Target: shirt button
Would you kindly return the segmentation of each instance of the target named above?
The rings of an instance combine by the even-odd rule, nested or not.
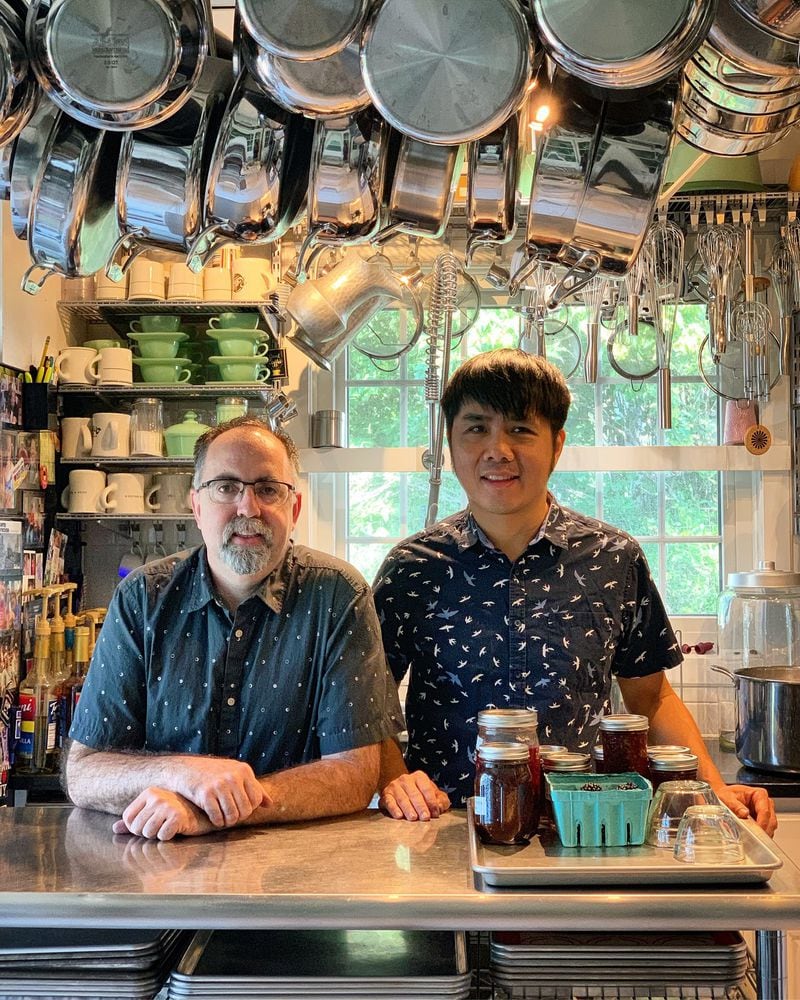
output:
[[[237,639],[241,639],[243,634],[243,630],[239,629],[237,629],[234,634]]]
[[[227,700],[227,705],[233,707],[236,703],[236,699],[230,696]]]

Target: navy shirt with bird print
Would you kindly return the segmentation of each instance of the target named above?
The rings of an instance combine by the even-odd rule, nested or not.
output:
[[[405,760],[410,771],[421,769],[449,794],[454,806],[462,806],[473,791],[477,713],[484,708],[529,708],[538,710],[540,742],[586,751],[596,742],[600,718],[610,710],[611,677],[642,677],[679,664],[683,657],[640,546],[628,533],[559,505],[551,496],[549,513],[540,531],[515,563],[493,546],[466,509],[403,541],[390,552],[376,577],[374,592],[388,662],[397,683],[409,673],[406,715],[409,742]]]

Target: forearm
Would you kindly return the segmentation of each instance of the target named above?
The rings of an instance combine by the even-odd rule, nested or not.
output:
[[[408,772],[404,757],[399,742],[395,739],[387,739],[380,744],[380,774],[378,782],[379,789],[385,788],[391,781]]]
[[[620,679],[620,687],[628,711],[648,716],[649,722],[649,744],[686,745],[698,758],[698,777],[706,781],[715,789],[724,786],[725,782],[710,757],[699,729],[693,717],[680,698],[666,681],[652,690],[639,688],[634,684],[627,683]]]
[[[260,807],[245,821],[246,825],[290,822],[351,813],[367,808],[376,790],[380,765],[380,747],[376,744],[349,751],[261,777],[259,781],[271,800],[269,804]]]

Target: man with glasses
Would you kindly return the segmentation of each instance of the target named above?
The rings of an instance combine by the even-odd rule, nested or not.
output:
[[[289,437],[252,418],[241,417],[208,431],[196,444],[192,506],[204,545],[147,565],[120,582],[111,603],[73,721],[64,779],[74,804],[120,815],[112,830],[162,840],[235,826],[301,820],[356,811],[368,805],[377,784],[381,741],[398,733],[402,719],[395,689],[385,664],[373,601],[364,579],[349,564],[291,542],[291,534],[300,512],[297,451]]]

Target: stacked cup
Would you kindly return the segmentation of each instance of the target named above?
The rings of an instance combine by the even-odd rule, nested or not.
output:
[[[256,382],[267,382],[271,377],[271,369],[264,359],[269,349],[265,331],[259,329],[259,314],[254,312],[225,312],[211,318],[206,334],[217,343],[219,354],[210,356],[209,361],[219,369],[219,381],[227,383]]]
[[[146,383],[174,383],[190,381],[192,372],[190,359],[178,355],[180,348],[189,338],[188,334],[180,329],[180,316],[168,314],[143,315],[131,323],[128,336],[137,345],[138,355],[132,359],[139,370],[141,380]]]

